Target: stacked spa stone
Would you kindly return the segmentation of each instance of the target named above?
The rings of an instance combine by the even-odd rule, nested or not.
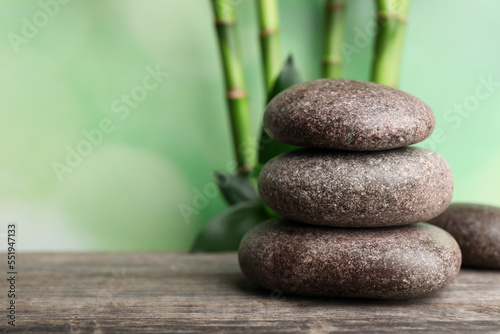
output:
[[[308,147],[280,155],[267,163],[262,169],[259,180],[259,193],[266,204],[283,217],[263,223],[247,233],[240,246],[239,259],[242,271],[250,280],[266,288],[292,294],[319,296],[374,298],[413,298],[427,295],[449,284],[458,273],[461,262],[460,250],[454,238],[438,227],[421,222],[436,217],[445,210],[451,201],[453,186],[451,170],[445,160],[435,152],[420,148],[406,146],[420,142],[430,135],[435,125],[434,114],[427,105],[415,97],[396,89],[373,83],[335,79],[323,79],[294,86],[282,92],[269,103],[264,116],[264,128],[273,139],[288,144]]]

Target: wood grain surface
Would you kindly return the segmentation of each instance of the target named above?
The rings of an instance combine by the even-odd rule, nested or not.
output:
[[[305,298],[260,289],[245,279],[239,270],[236,254],[115,253],[111,254],[88,253],[84,254],[19,254],[18,260],[16,328],[7,325],[7,281],[3,278],[0,292],[3,305],[2,332],[37,333],[166,333],[170,332],[189,333],[201,332],[226,333],[281,333],[290,332],[313,333],[356,333],[360,332],[385,333],[500,333],[500,271],[484,271],[462,270],[453,284],[432,297],[414,300],[400,301]]]

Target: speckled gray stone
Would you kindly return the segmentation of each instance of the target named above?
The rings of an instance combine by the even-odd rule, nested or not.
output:
[[[500,208],[492,206],[473,204],[452,204],[444,213],[428,222],[444,229],[454,236],[462,250],[464,266],[495,269],[500,269]]]
[[[269,161],[263,168],[260,174],[258,188],[263,201],[271,208],[282,216],[298,221],[318,225],[346,227],[378,227],[403,225],[428,220],[442,213],[448,206],[452,198],[453,188],[452,174],[449,166],[439,154],[422,148],[407,147],[388,151],[366,152],[351,152],[314,149],[304,149],[287,152]]]
[[[375,83],[342,79],[321,79],[292,86],[278,95],[268,104],[264,116],[264,127],[271,138],[283,143],[300,146],[359,151],[383,150],[401,147],[420,142],[431,134],[435,126],[435,118],[433,112],[424,102],[413,96],[397,89]]]
[[[265,288],[290,294],[317,296],[397,299],[412,298],[426,296],[450,284],[460,270],[461,254],[457,243],[448,233],[437,227],[423,223],[419,223],[400,227],[368,229],[352,229],[312,226],[283,219],[275,219],[261,224],[247,233],[242,241],[239,251],[239,263],[244,274],[248,279]]]

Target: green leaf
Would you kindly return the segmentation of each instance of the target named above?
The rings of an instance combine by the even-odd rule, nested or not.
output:
[[[272,158],[282,153],[299,148],[300,147],[280,143],[270,138],[264,129],[262,129],[259,145],[259,164],[263,165]],[[289,56],[280,73],[268,97],[268,102],[282,91],[289,87],[301,82],[300,76],[294,66],[292,57]]]
[[[191,252],[229,251],[233,251],[237,250],[244,235],[250,229],[269,218],[264,207],[262,202],[240,202],[230,207],[224,212],[213,219],[206,224],[199,234],[192,247]]]
[[[301,148],[299,147],[278,142],[270,138],[268,134],[263,130],[261,134],[260,143],[259,147],[261,148],[259,155],[259,164],[260,166],[256,168],[259,172],[263,165],[276,156],[282,153]]]
[[[232,205],[236,204],[240,202],[251,201],[260,201],[260,197],[252,184],[248,178],[242,176],[229,174],[228,173],[216,172],[215,174],[215,178],[219,188],[221,191],[223,196],[228,204]]]
[[[294,85],[302,82],[299,74],[294,65],[292,56],[289,56],[282,69],[271,91],[268,95],[267,101],[268,103],[277,95],[282,91]]]

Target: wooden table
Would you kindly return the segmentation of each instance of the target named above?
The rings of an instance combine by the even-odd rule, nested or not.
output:
[[[89,253],[85,254],[22,254],[18,256],[16,332],[25,333],[164,333],[168,332],[263,333],[301,332],[305,333],[408,332],[443,333],[500,333],[500,271],[483,271],[463,270],[452,285],[432,297],[407,301],[390,301],[308,298],[289,295],[284,296],[261,289],[247,281],[240,272],[235,253],[220,254],[118,253],[110,254]],[[2,279],[1,292],[2,330],[13,329],[6,325],[7,289],[6,280]]]

